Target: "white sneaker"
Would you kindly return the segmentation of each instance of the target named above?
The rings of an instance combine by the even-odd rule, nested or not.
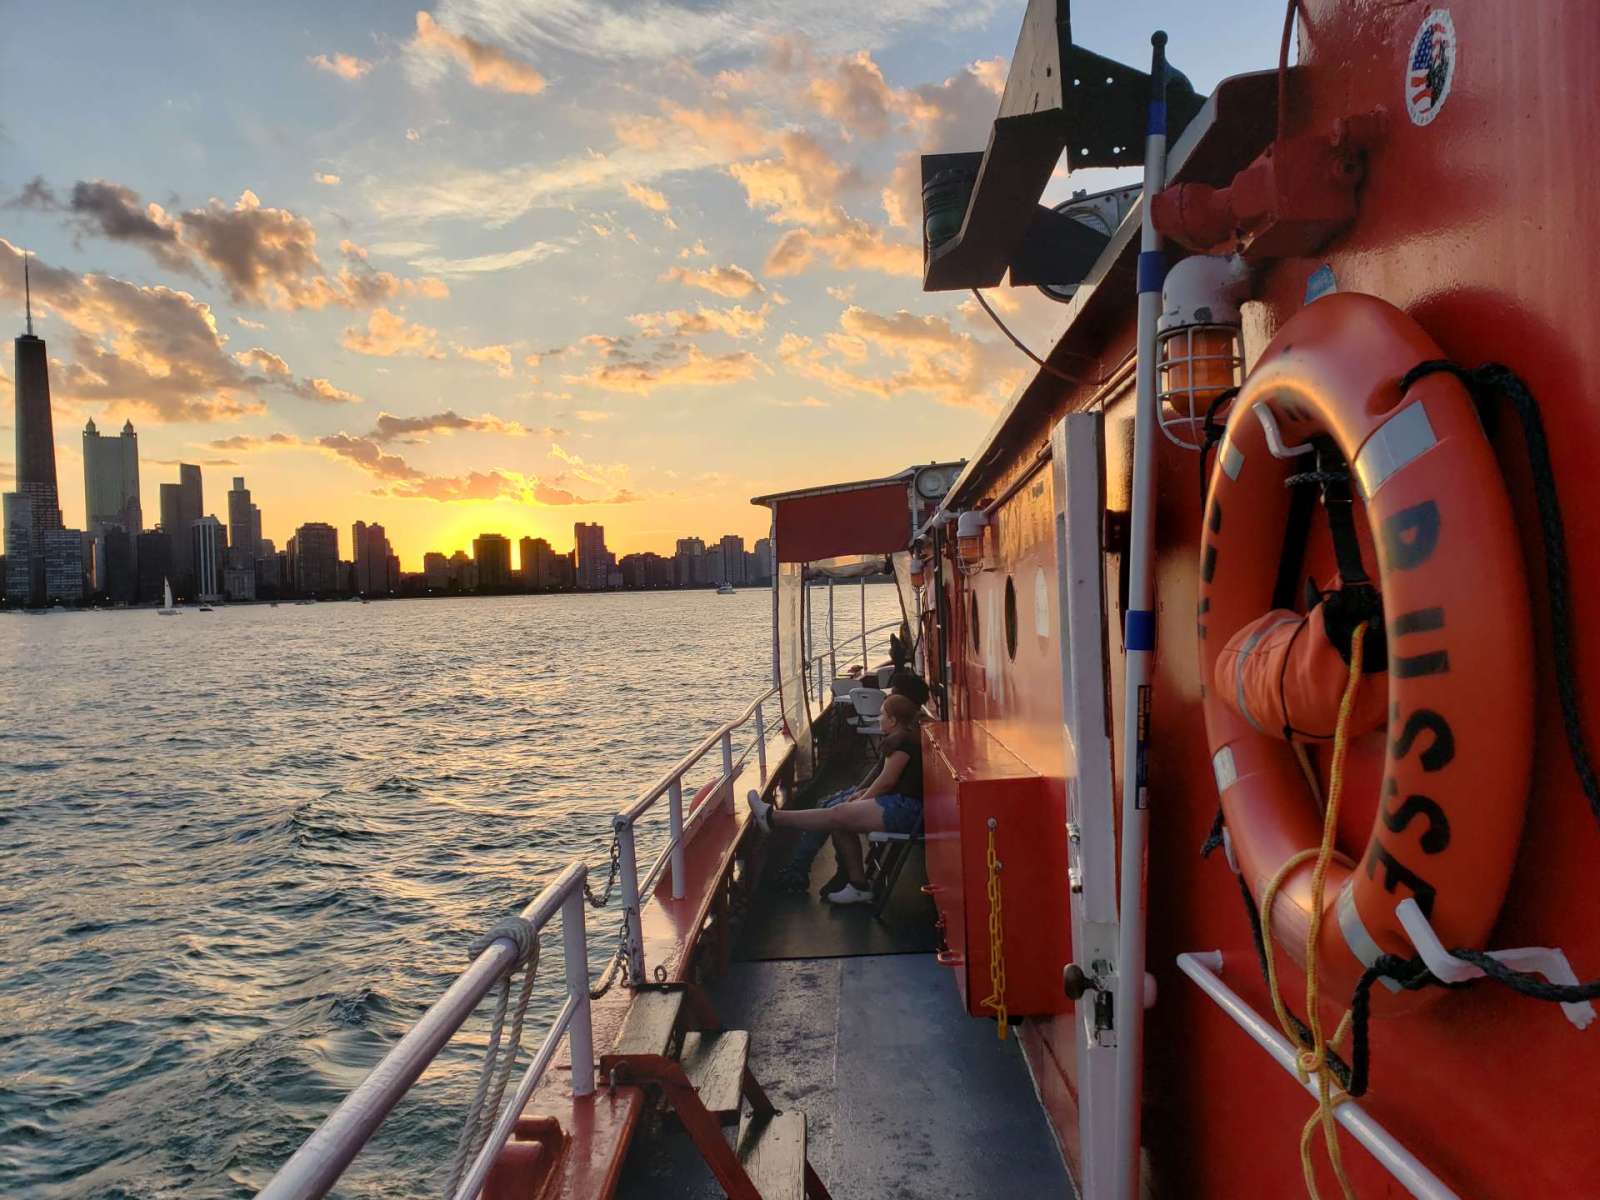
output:
[[[872,901],[874,897],[871,891],[860,889],[847,882],[843,887],[825,896],[826,900],[830,903],[838,905],[847,905],[867,903]]]
[[[757,790],[751,789],[747,797],[747,803],[759,827],[764,831],[770,831],[772,805],[762,800]]]

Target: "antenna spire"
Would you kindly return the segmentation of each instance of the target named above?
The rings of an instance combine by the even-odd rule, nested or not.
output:
[[[33,329],[31,313],[31,286],[29,272],[29,259],[28,252],[24,252],[25,290],[26,316],[26,328],[27,336],[33,336]]]

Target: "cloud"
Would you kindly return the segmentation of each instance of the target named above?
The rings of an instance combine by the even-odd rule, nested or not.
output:
[[[813,135],[791,130],[781,136],[776,157],[729,165],[728,173],[743,186],[749,207],[771,210],[769,219],[776,223],[812,223],[833,224],[839,220],[838,200],[841,190],[859,180],[854,171],[840,164]]]
[[[423,473],[405,462],[401,457],[387,453],[375,442],[369,439],[340,433],[317,438],[315,444],[335,455],[349,460],[380,479],[391,480],[408,480],[424,478]]]
[[[339,186],[342,182],[342,178],[337,174],[322,172],[314,172],[312,176],[313,181],[324,186]]]
[[[698,288],[726,298],[741,298],[765,292],[765,288],[750,271],[735,264],[727,266],[715,266],[702,269],[693,269],[674,266],[658,277],[660,282],[676,282],[684,286]]]
[[[367,436],[372,441],[381,443],[414,441],[429,433],[450,433],[460,431],[484,432],[513,436],[530,436],[536,432],[518,422],[506,420],[490,414],[474,417],[462,416],[451,409],[440,413],[413,417],[401,417],[384,412],[380,413],[373,429]],[[538,432],[552,435],[559,431],[547,429]]]
[[[336,52],[332,55],[320,54],[308,57],[307,61],[318,69],[352,82],[360,80],[372,70],[374,63],[345,53]]]
[[[346,327],[340,340],[346,348],[361,354],[380,357],[411,356],[441,359],[445,356],[438,343],[436,330],[407,320],[383,307],[371,312],[365,330],[358,326]]]
[[[759,310],[736,306],[720,309],[697,305],[695,311],[679,310],[631,315],[628,319],[647,337],[690,336],[709,333],[719,333],[741,339],[763,331],[771,305],[763,305]]]
[[[11,209],[53,211],[59,207],[59,202],[52,188],[42,176],[36,176],[25,184],[16,197],[6,202],[5,207]]]
[[[504,344],[471,347],[458,345],[454,348],[459,356],[469,360],[491,364],[496,367],[497,373],[503,377],[510,377],[513,373],[513,358],[511,346]]]
[[[710,253],[703,240],[696,240],[691,246],[681,249],[678,255],[679,259],[689,259],[701,257],[708,257]]]
[[[301,439],[284,433],[275,433],[268,435],[235,435],[206,443],[211,447],[219,450],[242,451],[251,451],[272,448],[300,447],[305,444]]]
[[[81,236],[96,236],[140,247],[166,268],[199,277],[204,267],[219,276],[233,302],[286,309],[318,309],[333,305],[353,308],[374,306],[403,295],[441,298],[449,294],[447,286],[438,279],[404,280],[369,266],[365,250],[347,241],[339,243],[343,262],[330,279],[317,253],[317,234],[310,221],[288,210],[264,206],[254,192],[246,189],[231,206],[213,197],[206,206],[170,215],[155,203],[143,204],[138,194],[125,186],[104,180],[77,181],[64,204],[46,187],[28,192],[30,204],[65,213],[70,227]]]
[[[315,377],[299,381],[289,389],[296,395],[302,398],[325,404],[337,404],[360,403],[362,398],[354,393],[338,388],[325,378]]]
[[[319,296],[315,277],[321,268],[316,253],[316,234],[309,221],[286,210],[263,207],[255,194],[247,188],[231,208],[213,198],[205,209],[192,210],[180,217],[185,245],[219,272],[234,301],[262,304],[276,303],[288,307],[322,307],[326,300]]]
[[[56,350],[70,349],[70,357],[53,370],[53,391],[62,401],[103,403],[132,410],[162,422],[204,422],[233,419],[263,410],[262,392],[270,388],[316,387],[313,381],[298,380],[285,360],[259,346],[236,354],[229,350],[210,307],[186,292],[164,287],[144,287],[106,274],[80,274],[33,259],[31,267],[35,312],[61,322],[69,333],[56,341]],[[22,304],[22,252],[0,237],[0,295],[9,303]]]
[[[644,357],[629,354],[617,347],[607,351],[603,360],[585,374],[564,376],[568,382],[583,383],[602,390],[647,395],[662,389],[693,386],[703,387],[722,386],[748,380],[767,368],[753,353],[742,351],[719,355],[708,355],[692,344],[683,347],[669,346],[656,354]]]
[[[787,333],[778,346],[779,360],[794,374],[821,382],[835,390],[852,390],[888,400],[919,392],[947,405],[995,409],[1027,373],[1008,348],[956,330],[944,316],[921,316],[902,310],[887,316],[852,305],[841,315],[837,335],[828,338],[825,349],[810,338]],[[889,362],[889,369],[872,370],[867,361],[871,358]]]
[[[580,422],[587,423],[600,423],[612,420],[615,414],[608,411],[590,410],[581,410],[573,410],[571,415]]]
[[[450,276],[460,276],[509,270],[565,252],[567,247],[556,243],[537,241],[528,246],[513,250],[459,259],[450,259],[435,255],[413,259],[411,265],[434,274]]]
[[[664,0],[644,5],[635,0],[542,0],[538,3],[507,3],[503,0],[443,0],[438,7],[460,25],[491,33],[497,41],[529,54],[551,49],[574,52],[593,61],[653,63],[739,54],[763,48],[776,36],[801,27],[826,48],[876,47],[896,40],[909,28],[930,28],[946,35],[982,26],[998,9],[998,0],[882,0],[866,5],[857,0]]]
[[[811,394],[797,400],[789,399],[779,399],[772,401],[773,406],[787,408],[803,408],[814,409],[832,407],[828,403]]]
[[[71,223],[80,234],[91,234],[140,246],[165,267],[188,274],[198,274],[187,250],[181,245],[178,225],[157,204],[142,205],[139,196],[128,187],[102,180],[75,182],[65,209],[71,216]]]
[[[623,185],[627,195],[646,208],[657,213],[666,213],[670,206],[666,196],[661,192],[630,180]]]
[[[609,477],[627,473],[624,468],[593,468],[577,459],[570,459],[585,476],[600,481],[609,493],[602,496],[583,496],[570,489],[565,472],[549,480],[501,468],[453,476],[428,474],[383,448],[376,439],[342,432],[310,439],[280,432],[267,435],[240,435],[208,443],[214,449],[248,452],[283,449],[314,452],[358,468],[386,486],[381,491],[398,498],[451,502],[508,499],[535,506],[597,505],[630,503],[640,499],[633,491],[603,482]]]
[[[537,95],[546,88],[546,78],[529,64],[481,41],[445,30],[426,10],[416,13],[416,34],[412,46],[422,53],[452,58],[465,70],[471,83],[479,88],[524,96]]]
[[[872,270],[892,275],[914,277],[922,275],[921,247],[909,242],[890,242],[883,231],[863,221],[847,217],[833,229],[818,232],[802,227],[787,231],[770,252],[764,268],[770,275],[783,276],[798,274],[823,258],[840,270]]]

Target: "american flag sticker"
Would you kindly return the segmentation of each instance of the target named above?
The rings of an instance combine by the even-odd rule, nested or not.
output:
[[[1412,42],[1405,80],[1405,99],[1407,111],[1413,123],[1420,126],[1430,124],[1439,113],[1448,97],[1457,66],[1458,46],[1453,22],[1447,10],[1440,9],[1427,13]]]

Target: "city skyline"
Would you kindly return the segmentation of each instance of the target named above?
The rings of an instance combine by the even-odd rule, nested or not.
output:
[[[422,6],[108,7],[86,24],[69,5],[37,5],[0,85],[8,120],[0,200],[0,313],[22,315],[22,251],[33,252],[34,321],[52,346],[59,472],[76,481],[86,421],[112,432],[132,418],[143,456],[140,501],[149,523],[176,463],[202,465],[219,496],[233,475],[247,476],[278,547],[305,521],[382,523],[408,570],[435,546],[465,546],[484,529],[563,538],[574,521],[601,522],[617,551],[663,551],[687,532],[765,532],[749,496],[960,456],[977,442],[1031,366],[966,295],[920,293],[918,153],[983,148],[1015,39],[1022,0],[896,4],[880,10],[819,0],[726,13],[726,0],[632,11],[618,0],[595,0],[592,23],[570,22],[544,0],[442,0]],[[1183,68],[1202,92],[1240,58],[1271,61],[1282,16],[1263,1],[1232,5],[1228,22],[1199,9],[1170,14]],[[1148,51],[1148,30],[1122,5],[1075,12],[1075,33],[1104,52],[1131,63]],[[999,288],[989,297],[1030,347],[1049,344],[1066,311],[1029,289]],[[54,64],[75,61],[97,81],[96,97],[62,90]],[[1127,178],[1127,171],[1058,178],[1045,200]],[[60,489],[66,525],[88,526],[79,487]],[[0,459],[0,490],[10,490],[18,464]],[[106,122],[103,96],[116,96],[119,120]]]

